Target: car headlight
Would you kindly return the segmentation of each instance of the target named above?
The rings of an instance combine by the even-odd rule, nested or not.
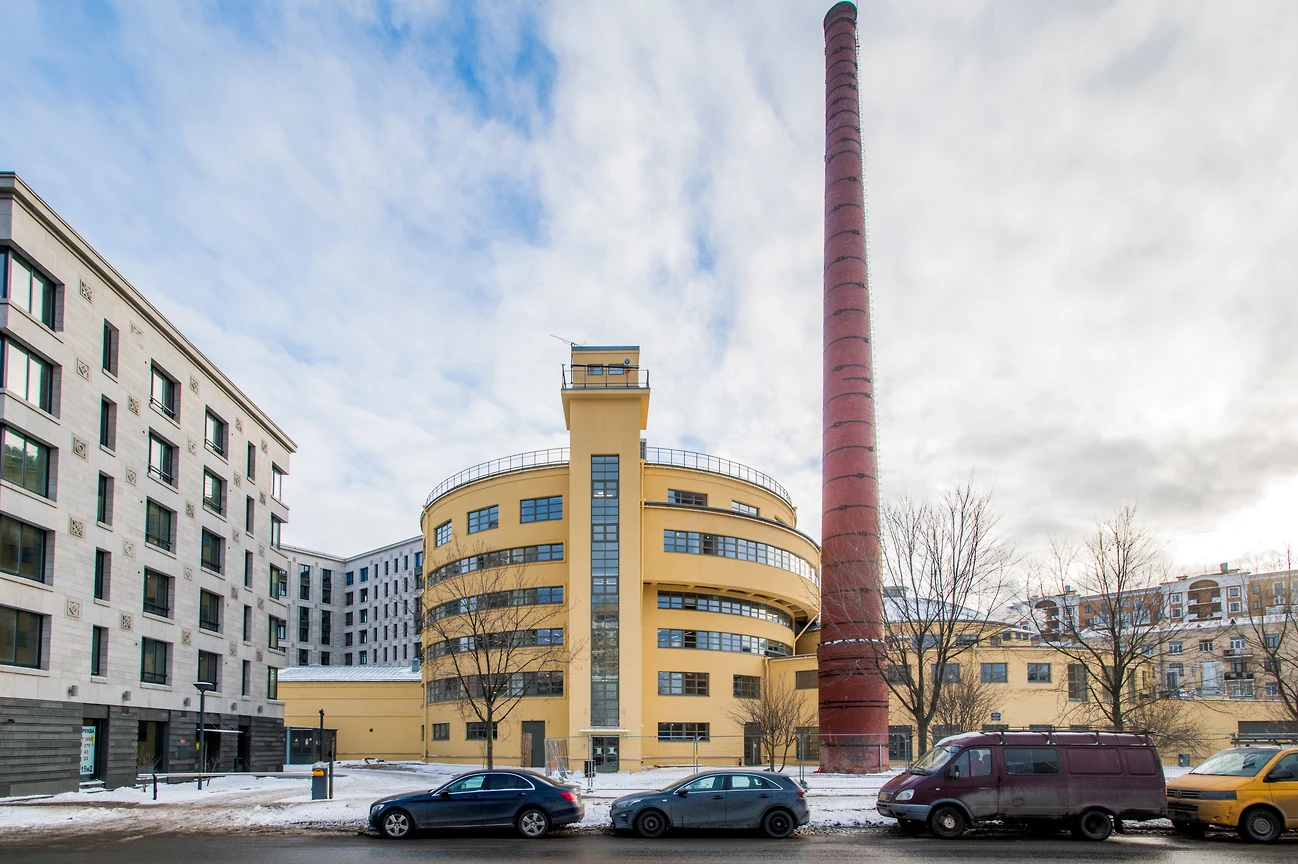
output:
[[[906,801],[912,799],[914,794],[914,789],[906,789],[896,794],[894,801]]]
[[[372,815],[382,809],[383,804],[379,803],[371,804],[370,813]]]
[[[1199,796],[1201,800],[1237,800],[1237,792],[1232,790],[1230,791],[1202,791]]]

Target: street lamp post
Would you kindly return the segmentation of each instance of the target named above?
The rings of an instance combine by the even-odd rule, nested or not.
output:
[[[197,788],[201,791],[203,787],[203,772],[205,765],[205,697],[207,692],[216,689],[216,685],[211,682],[194,682],[194,687],[200,692],[200,716],[198,749],[199,757],[199,762],[197,780]]]

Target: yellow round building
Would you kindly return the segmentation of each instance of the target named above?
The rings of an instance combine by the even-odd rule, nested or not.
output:
[[[731,461],[692,452],[646,447],[639,434],[646,428],[650,390],[636,347],[576,347],[564,373],[562,400],[571,446],[485,462],[449,478],[431,493],[421,515],[427,577],[422,595],[426,749],[429,760],[478,763],[490,733],[482,719],[482,680],[511,680],[496,708],[511,710],[496,725],[492,747],[497,760],[540,766],[545,760],[544,740],[551,739],[552,754],[594,760],[600,770],[630,770],[707,758],[710,749],[730,760],[742,745],[708,748],[708,742],[744,734],[744,699],[751,706],[777,665],[811,671],[795,677],[815,723],[814,623],[819,600],[817,543],[796,529],[796,512],[786,490],[767,475]]]

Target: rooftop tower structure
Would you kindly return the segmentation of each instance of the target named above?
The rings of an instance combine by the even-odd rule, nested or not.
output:
[[[826,76],[826,145],[825,160],[822,490],[822,621],[819,650],[819,718],[822,770],[838,772],[878,771],[887,768],[888,690],[870,658],[883,636],[883,617],[875,417],[873,391],[858,78],[857,8],[848,1],[833,5],[824,19]]]

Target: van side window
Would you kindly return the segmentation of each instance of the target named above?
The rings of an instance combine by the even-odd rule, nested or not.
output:
[[[1161,773],[1161,767],[1155,759],[1151,748],[1124,748],[1128,772],[1133,775],[1151,775]]]
[[[953,764],[951,777],[966,778],[989,776],[991,772],[991,763],[990,748],[973,748],[963,751]]]
[[[1057,748],[1015,748],[1005,747],[1002,752],[1006,767],[1006,773],[1010,775],[1060,775],[1060,764]]]
[[[1110,747],[1096,746],[1069,747],[1065,751],[1071,775],[1120,775],[1122,772],[1117,749]]]

